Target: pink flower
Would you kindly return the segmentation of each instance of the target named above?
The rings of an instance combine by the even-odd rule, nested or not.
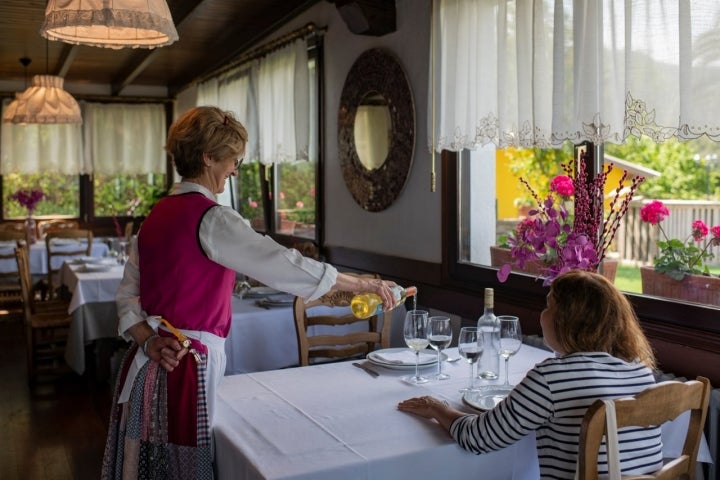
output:
[[[554,177],[550,183],[550,187],[551,191],[555,192],[564,197],[569,197],[573,195],[575,191],[573,180],[569,177],[565,175],[559,175]]]
[[[303,208],[304,206],[303,202],[301,201],[297,201],[296,203],[296,207],[299,208]]]
[[[713,238],[712,237],[711,243],[714,247],[720,245],[720,225],[716,225],[718,226],[713,226],[710,230],[712,234]]]
[[[658,224],[668,216],[669,216],[669,211],[662,202],[657,200],[654,200],[642,207],[640,212],[642,220],[648,223],[653,224]]]
[[[309,193],[311,197],[315,197],[315,188],[313,188],[315,187],[311,188]]]
[[[252,208],[256,208],[258,207],[258,203],[255,201],[251,201],[250,200],[249,205]]]
[[[279,198],[282,200],[285,199],[285,195],[284,192],[281,191],[279,194]]]
[[[707,225],[703,221],[698,219],[692,223],[692,235],[695,241],[699,242],[703,241],[709,232]]]

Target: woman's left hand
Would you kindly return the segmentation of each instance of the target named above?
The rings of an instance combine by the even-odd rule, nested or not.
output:
[[[449,408],[447,402],[443,402],[431,396],[424,396],[422,397],[414,397],[401,402],[397,405],[399,410],[419,415],[426,418],[436,418],[440,410]]]

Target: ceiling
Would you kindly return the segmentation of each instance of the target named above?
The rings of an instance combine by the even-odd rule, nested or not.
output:
[[[66,84],[97,84],[110,86],[110,96],[122,95],[131,86],[167,87],[167,96],[172,97],[199,77],[223,66],[276,29],[320,0],[167,0],[180,40],[169,46],[153,49],[113,49],[73,45],[55,41],[48,41],[38,33],[44,18],[46,0],[2,0],[0,7],[0,81],[26,82],[25,70],[18,59],[28,56],[32,61],[27,69],[27,82],[31,81],[33,75],[47,73],[64,77]]]

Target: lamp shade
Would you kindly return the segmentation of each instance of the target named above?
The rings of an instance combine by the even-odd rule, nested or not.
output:
[[[3,121],[19,124],[53,124],[82,123],[80,108],[76,100],[67,92],[63,88],[64,81],[62,77],[47,75],[34,75],[31,86],[16,98],[8,107],[6,114],[16,102],[16,106],[11,118],[6,120],[7,114],[3,116]]]
[[[134,48],[152,48],[170,45],[179,39],[166,0],[49,0],[46,8],[45,19],[40,30],[41,35],[51,40],[59,40],[67,43],[117,49],[129,47]]]
[[[19,100],[22,94],[19,93],[15,93],[15,99],[9,103],[3,114],[2,119],[3,123],[11,123],[19,104]]]

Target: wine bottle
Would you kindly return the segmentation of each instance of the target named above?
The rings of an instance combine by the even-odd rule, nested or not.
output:
[[[490,380],[498,378],[499,370],[499,354],[498,349],[500,338],[500,329],[499,322],[494,313],[494,290],[491,288],[486,288],[484,292],[484,310],[483,315],[479,318],[477,326],[482,335],[483,347],[483,353],[479,361],[478,376],[484,379]]]
[[[397,285],[391,288],[396,302],[388,308],[383,305],[381,297],[374,293],[365,293],[359,294],[353,297],[350,304],[351,310],[354,316],[358,318],[366,318],[392,310],[404,302],[406,298],[417,294],[417,288],[413,286],[406,287],[406,288]]]

